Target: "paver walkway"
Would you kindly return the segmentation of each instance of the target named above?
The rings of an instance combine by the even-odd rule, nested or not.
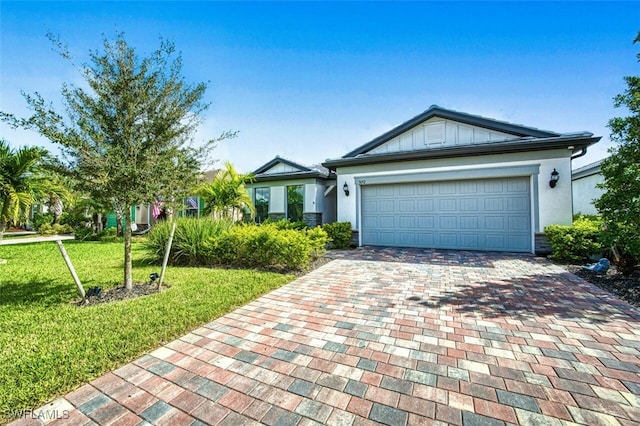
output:
[[[582,424],[587,425],[640,425],[640,311],[556,266],[534,256],[436,251],[432,250],[362,249],[331,254],[340,258],[257,300],[194,331],[137,360],[99,378],[43,408],[42,417],[66,416],[50,424],[152,424],[293,425],[320,424],[361,425],[369,424],[540,425]]]

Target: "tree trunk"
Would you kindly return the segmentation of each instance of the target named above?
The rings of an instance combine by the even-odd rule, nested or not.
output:
[[[50,210],[53,214],[54,215],[53,222],[54,225],[58,223],[63,212],[63,207],[64,209],[63,203],[61,199],[57,197],[53,197],[53,199],[50,203]]]
[[[4,234],[6,230],[8,213],[9,201],[5,199],[4,203],[2,203],[2,207],[0,210],[0,242],[2,242]]]
[[[132,235],[131,230],[131,218],[130,213],[131,207],[127,206],[124,210],[125,210],[124,217],[124,227],[123,231],[124,239],[124,283],[127,290],[132,290],[132,270],[131,239]]]

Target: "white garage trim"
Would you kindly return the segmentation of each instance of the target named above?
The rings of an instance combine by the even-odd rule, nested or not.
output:
[[[462,180],[507,177],[526,176],[539,175],[540,164],[532,164],[534,165],[494,167],[470,169],[439,171],[404,173],[400,174],[370,175],[356,175],[354,179],[357,185],[385,184],[392,183],[426,182],[435,181]]]

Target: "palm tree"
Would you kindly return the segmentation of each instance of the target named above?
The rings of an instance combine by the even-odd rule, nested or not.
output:
[[[66,204],[69,208],[75,199],[74,195],[70,190],[73,186],[73,182],[68,178],[54,172],[50,172],[41,175],[39,180],[34,185],[36,201],[43,201],[53,215],[53,224],[58,224]]]
[[[235,218],[239,211],[243,214],[247,209],[252,216],[256,210],[250,196],[245,187],[245,182],[250,182],[254,177],[250,174],[239,174],[230,162],[225,162],[225,169],[218,172],[211,183],[205,183],[199,188],[198,193],[205,204],[202,213],[225,219]]]
[[[34,201],[33,186],[37,179],[38,168],[41,160],[47,153],[44,149],[37,147],[23,147],[16,150],[11,149],[6,141],[2,139],[0,143],[0,242],[6,230],[8,222],[15,221],[26,217]]]

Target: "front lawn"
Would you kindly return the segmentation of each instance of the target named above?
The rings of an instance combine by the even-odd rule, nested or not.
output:
[[[0,259],[7,259],[7,264],[0,264],[0,424],[3,423],[2,413],[35,408],[183,334],[291,280],[291,275],[242,270],[175,267],[168,268],[165,281],[173,286],[160,293],[124,301],[79,308],[73,303],[78,300],[75,284],[54,242],[0,246]],[[120,285],[123,272],[123,243],[113,243],[68,241],[64,244],[86,290],[93,285],[104,289]],[[146,281],[150,273],[159,272],[160,267],[143,264],[144,253],[140,243],[134,243],[134,282]]]

